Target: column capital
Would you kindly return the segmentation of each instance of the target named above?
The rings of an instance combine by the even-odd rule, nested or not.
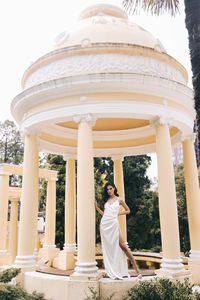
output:
[[[8,176],[12,175],[12,173],[1,170],[0,171],[0,176],[3,175],[8,175]]]
[[[20,198],[20,197],[9,196],[9,200],[12,202],[18,202]]]
[[[63,160],[66,161],[70,159],[76,160],[77,159],[77,155],[75,154],[64,154],[63,156]]]
[[[43,244],[43,248],[46,249],[52,249],[56,248],[56,245],[54,244],[49,245],[51,244]]]
[[[58,181],[58,178],[54,177],[50,177],[45,179],[47,181]]]
[[[168,118],[164,116],[156,116],[156,117],[151,120],[150,119],[150,124],[151,126],[164,125],[168,125],[170,126],[172,122],[172,118]]]
[[[114,161],[117,160],[119,160],[123,162],[124,160],[124,156],[122,155],[114,155],[110,158]]]
[[[87,114],[78,114],[73,116],[73,121],[77,123],[83,122],[87,122],[91,123],[92,126],[94,126],[97,118],[96,118],[90,114],[89,113]]]
[[[192,133],[190,134],[182,134],[181,136],[181,140],[182,142],[190,140],[194,142],[196,138],[196,133]]]
[[[41,135],[41,131],[39,129],[33,128],[25,128],[21,127],[19,131],[20,131],[20,135],[22,139],[26,136],[28,135],[33,136],[39,136]]]

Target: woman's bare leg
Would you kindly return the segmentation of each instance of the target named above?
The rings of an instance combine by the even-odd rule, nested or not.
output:
[[[121,248],[125,253],[128,258],[129,258],[133,265],[136,271],[137,275],[141,274],[140,273],[139,269],[134,258],[134,257],[131,252],[127,245],[124,241],[120,230],[119,231],[119,244]]]

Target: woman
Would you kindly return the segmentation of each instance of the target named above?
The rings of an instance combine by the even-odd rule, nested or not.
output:
[[[130,259],[136,271],[138,279],[141,279],[142,277],[137,266],[134,258],[130,250],[127,245],[123,240],[121,232],[119,228],[118,220],[118,216],[121,215],[129,214],[130,210],[124,201],[120,199],[118,194],[117,189],[113,183],[106,183],[104,190],[104,202],[105,200],[104,208],[104,212],[99,208],[95,199],[95,206],[97,211],[103,216],[101,220],[100,226],[100,230],[102,247],[105,269],[109,277],[113,279],[122,279],[125,277],[131,277],[128,273],[127,259],[126,256]],[[124,210],[119,212],[120,205],[123,205]]]

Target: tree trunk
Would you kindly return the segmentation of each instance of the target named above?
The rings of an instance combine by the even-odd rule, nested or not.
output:
[[[192,78],[194,93],[195,107],[197,115],[196,117],[197,119],[197,131],[198,139],[196,140],[200,141],[200,1],[198,0],[184,0],[185,4],[185,13],[186,17],[185,19],[186,27],[188,31],[189,45],[191,63],[193,76]],[[198,142],[198,155],[199,157],[200,149],[200,145]]]

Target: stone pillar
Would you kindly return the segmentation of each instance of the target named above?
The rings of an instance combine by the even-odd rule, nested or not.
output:
[[[25,139],[24,158],[23,177],[22,190],[21,202],[20,219],[19,231],[18,248],[18,254],[15,261],[15,266],[21,268],[35,268],[35,262],[34,249],[36,244],[37,228],[38,204],[38,183],[39,179],[38,156],[38,146],[37,137],[33,135],[25,135]]]
[[[75,261],[74,254],[76,250],[75,236],[76,230],[76,203],[75,180],[75,160],[69,156],[65,155],[63,160],[66,160],[66,173],[65,196],[65,242],[63,251],[60,252],[58,260],[54,261],[54,266],[60,269],[67,270],[74,269],[75,265]]]
[[[0,266],[3,265],[7,265],[11,264],[11,257],[7,250],[6,246],[7,234],[8,214],[8,196],[9,180],[9,176],[10,174],[6,172],[1,172],[0,175]]]
[[[187,207],[188,218],[190,238],[190,243],[191,247],[189,261],[188,260],[189,270],[191,271],[194,283],[196,284],[200,284],[200,195],[198,175],[195,152],[194,147],[194,134],[187,136],[183,136],[182,143],[183,147],[184,167],[184,171],[186,191]]]
[[[112,159],[114,163],[114,182],[117,188],[119,195],[120,198],[125,201],[124,182],[123,170],[123,166],[122,161],[123,163],[123,158],[122,156],[120,157],[113,156]],[[127,241],[127,237],[126,222],[126,215],[122,215],[120,216],[119,217],[119,224],[120,228],[124,241]],[[123,207],[120,207],[120,211],[124,210]]]
[[[56,184],[57,178],[48,178],[47,188],[46,207],[45,229],[45,235],[43,249],[42,247],[39,251],[39,259],[52,260],[58,255],[59,251],[55,244],[55,240],[56,220]],[[51,261],[50,264],[51,266]]]
[[[18,198],[11,198],[11,205],[10,222],[10,226],[9,243],[9,252],[11,255],[12,259],[12,263],[14,263],[17,253],[18,232]]]
[[[75,235],[76,231],[76,202],[75,181],[75,160],[73,159],[69,159],[67,160],[66,169],[66,178],[65,199],[65,239],[64,250],[69,251],[76,251]]]
[[[177,278],[185,277],[187,272],[184,269],[180,255],[180,243],[179,236],[178,217],[177,210],[176,195],[174,175],[172,155],[171,142],[169,128],[167,124],[160,119],[159,118],[155,124],[156,128],[156,148],[158,168],[158,182],[159,202],[160,224],[161,230],[161,234],[163,257],[161,267],[161,269],[157,272],[159,276],[163,276],[171,278]]]
[[[78,152],[77,159],[78,157],[77,166],[77,215],[78,257],[74,274],[74,276],[85,276],[89,277],[93,276],[96,277],[98,268],[96,267],[95,254],[95,218],[94,195],[94,178],[93,155],[92,125],[91,123],[92,119],[91,115],[82,115],[74,117],[74,121],[79,122],[78,131]]]

